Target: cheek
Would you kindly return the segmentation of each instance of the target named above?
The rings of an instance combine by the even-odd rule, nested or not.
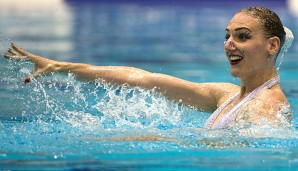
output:
[[[260,48],[263,46],[259,45],[253,45],[255,46],[250,46],[246,48],[242,48],[241,50],[244,55],[251,58],[256,58],[256,57],[261,55],[263,54],[263,50],[265,49]]]

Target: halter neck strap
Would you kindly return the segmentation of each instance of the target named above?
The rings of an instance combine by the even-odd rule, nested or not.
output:
[[[231,122],[234,121],[239,111],[244,104],[255,97],[258,93],[264,89],[269,89],[280,82],[280,78],[279,76],[275,76],[261,85],[255,89],[245,97],[236,105],[230,110],[217,122],[213,125],[213,128],[211,128],[212,125],[218,116],[227,105],[231,103],[234,99],[240,95],[240,92],[233,96],[221,105],[208,119],[204,125],[204,128],[211,129],[215,129],[224,128],[228,127]]]

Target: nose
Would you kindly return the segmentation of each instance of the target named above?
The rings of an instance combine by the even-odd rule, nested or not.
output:
[[[234,41],[231,37],[225,41],[224,44],[224,49],[227,50],[235,50],[236,49],[235,46],[235,42]]]

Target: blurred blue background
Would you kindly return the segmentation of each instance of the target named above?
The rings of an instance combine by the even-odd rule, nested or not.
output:
[[[31,51],[54,59],[66,61],[83,62],[101,65],[111,65],[116,64],[137,66],[156,71],[163,69],[169,72],[162,64],[171,64],[184,63],[188,64],[201,63],[206,64],[226,60],[223,51],[224,29],[235,12],[244,7],[253,6],[262,6],[270,8],[279,14],[285,25],[289,24],[296,34],[298,19],[297,0],[241,0],[215,0],[211,1],[197,0],[183,1],[175,0],[153,1],[128,0],[124,1],[116,0],[101,0],[97,1],[89,0],[8,0],[0,0],[0,20],[1,52],[5,51],[11,41]],[[155,66],[145,67],[149,63],[158,64]]]

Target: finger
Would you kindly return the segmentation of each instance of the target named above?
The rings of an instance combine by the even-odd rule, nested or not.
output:
[[[3,57],[7,59],[13,60],[13,57],[7,54],[2,54]]]
[[[16,51],[10,48],[8,48],[8,52],[12,54],[13,55],[19,55]]]
[[[30,83],[31,79],[32,76],[32,78],[36,78],[40,76],[41,76],[42,72],[38,71],[35,72],[30,76],[25,77],[24,82],[26,84]]]
[[[7,54],[2,54],[3,57],[7,59],[14,60],[20,60],[18,56],[14,56],[16,55],[12,56]]]
[[[30,53],[23,49],[17,46],[13,43],[11,43],[11,47],[18,53],[25,56],[29,56],[30,54]]]
[[[15,55],[2,54],[3,57],[10,60],[14,60],[25,61],[30,60],[27,56],[23,56]]]
[[[37,71],[33,73],[32,76],[34,78],[35,78],[39,77],[42,73],[43,72]]]

